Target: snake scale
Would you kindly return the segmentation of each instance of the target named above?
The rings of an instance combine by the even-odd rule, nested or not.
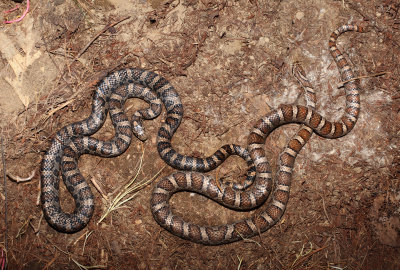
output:
[[[177,172],[160,180],[154,189],[151,199],[151,210],[156,221],[164,228],[178,236],[201,244],[216,245],[237,241],[264,232],[273,226],[284,213],[289,197],[292,170],[296,156],[314,132],[323,137],[330,138],[338,138],[350,132],[357,120],[360,108],[359,91],[352,71],[346,60],[336,46],[336,41],[339,35],[348,31],[362,32],[363,28],[353,25],[344,25],[333,32],[329,42],[330,52],[340,71],[346,93],[346,107],[345,112],[339,122],[330,122],[315,111],[312,104],[308,103],[309,107],[298,105],[282,105],[258,121],[248,137],[248,148],[235,145],[225,145],[208,158],[198,158],[180,154],[172,147],[171,140],[180,124],[183,114],[183,107],[177,92],[167,80],[153,72],[133,68],[117,71],[104,78],[97,88],[93,96],[92,111],[88,118],[64,127],[57,133],[43,159],[41,166],[41,198],[45,217],[51,226],[59,231],[69,233],[77,232],[87,225],[93,213],[94,207],[93,196],[88,185],[78,169],[77,160],[83,154],[89,154],[110,157],[118,156],[129,147],[133,133],[140,139],[145,140],[145,135],[142,123],[143,119],[152,119],[159,115],[162,103],[166,109],[166,119],[159,130],[157,140],[157,149],[162,159],[172,167],[187,172]],[[274,185],[273,196],[264,212],[232,224],[210,227],[188,223],[171,211],[169,200],[172,195],[179,191],[193,191],[204,195],[230,208],[243,210],[252,209],[264,203],[272,190]],[[290,141],[280,156],[276,184],[273,185],[270,167],[263,148],[266,138],[276,128],[287,123],[299,123],[303,126]],[[245,159],[249,167],[245,185],[224,185],[219,189],[214,179],[201,173],[216,169],[229,155],[237,155]],[[75,202],[75,210],[71,213],[63,212],[60,205],[59,192],[59,176],[61,170],[64,181]],[[150,103],[150,108],[135,112],[131,120],[124,114],[123,107],[126,100],[133,97],[139,97]],[[116,133],[115,137],[108,141],[97,140],[89,136],[100,130],[109,111]]]

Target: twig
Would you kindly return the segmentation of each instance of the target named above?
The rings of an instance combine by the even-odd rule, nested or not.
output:
[[[56,245],[53,244],[54,247],[63,253],[69,256],[71,256],[73,255],[69,252],[63,250]]]
[[[321,251],[329,246],[325,246],[323,247],[322,247],[313,251],[311,251],[309,252],[300,259],[298,260],[296,259],[292,266],[292,269],[296,268],[298,266],[307,259],[314,254]]]
[[[28,218],[19,229],[16,236],[14,237],[17,239],[24,234],[25,234],[27,225],[29,225],[31,220],[32,220],[32,216],[29,216]]]
[[[69,252],[63,250],[57,246],[55,245],[53,245],[54,247],[63,253],[69,256],[69,257],[79,268],[80,269],[104,269],[107,267],[103,265],[88,266],[85,266],[81,264],[72,257],[73,254]]]
[[[8,178],[9,178],[13,181],[17,183],[26,182],[31,181],[35,174],[35,170],[33,170],[29,176],[25,178],[17,176],[16,176],[10,173],[7,173]]]
[[[42,121],[48,121],[46,120],[56,112],[59,110],[60,110],[68,105],[73,102],[75,98],[78,94],[80,92],[75,92],[70,98],[70,99],[62,103],[58,106],[49,112],[46,116],[42,116],[41,122]]]
[[[41,181],[38,181],[38,193],[36,202],[36,206],[39,206],[40,205],[41,193]]]
[[[97,175],[93,177],[90,179],[92,183],[101,195],[106,201],[109,201],[109,198],[108,197],[103,191],[99,184],[98,185],[96,178],[98,177],[96,177],[98,174]]]
[[[45,270],[50,268],[49,267],[55,262],[55,261],[59,256],[60,253],[56,253],[50,262],[47,263],[43,269]]]
[[[334,266],[330,266],[330,268],[338,270],[344,270],[346,267],[345,268],[341,267]]]
[[[30,225],[34,231],[35,234],[39,234],[38,233],[40,229],[41,222],[44,216],[44,214],[42,213],[39,219],[37,227],[36,226],[36,229],[30,221]]]
[[[81,239],[86,235],[88,231],[87,231],[83,233],[74,241],[73,245],[76,245],[80,240]]]
[[[381,72],[373,74],[360,76],[355,78],[351,79],[341,82],[341,85],[338,87],[341,87],[346,83],[360,79],[365,78],[381,76],[387,74],[391,73],[386,71],[385,72]]]
[[[87,231],[86,233],[83,246],[82,250],[82,254],[81,254],[83,257],[84,253],[86,244],[88,237],[94,232],[92,231],[88,233]]]
[[[4,248],[6,252],[8,249],[8,235],[7,216],[7,197],[6,178],[6,164],[4,150],[4,144],[3,135],[1,135],[1,153],[3,166],[3,170],[4,198],[4,224],[5,229],[4,234]],[[2,258],[2,263],[1,269],[6,269],[7,267],[7,262],[6,256],[3,260]]]
[[[236,230],[235,230],[238,234],[243,240],[244,242],[248,242],[252,243],[250,242],[257,244],[260,248],[261,246],[262,245],[258,242],[252,239],[246,238],[239,232]]]
[[[75,259],[71,257],[71,259],[79,268],[80,269],[86,270],[91,269],[105,269],[106,267],[107,266],[101,265],[89,266],[85,266],[76,261]]]
[[[84,240],[83,247],[81,255],[83,256],[84,254],[86,244],[88,237],[95,231],[87,231],[83,233],[82,232],[82,236],[81,234],[74,242],[73,245],[76,245],[78,241],[84,237]]]
[[[116,22],[109,24],[102,30],[92,38],[89,42],[78,54],[75,58],[76,59],[80,58],[82,55],[89,47],[99,36],[105,32],[110,28],[130,18],[132,16],[128,16],[121,19]]]
[[[322,203],[324,212],[327,219],[330,224],[332,224],[332,223],[327,212],[325,203],[324,198],[321,194],[320,196],[322,199]]]

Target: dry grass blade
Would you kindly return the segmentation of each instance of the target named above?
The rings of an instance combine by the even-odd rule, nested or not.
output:
[[[261,246],[262,245],[258,242],[252,239],[246,238],[236,230],[235,230],[243,240],[245,242],[254,243],[258,245],[260,248]]]
[[[92,269],[106,269],[106,266],[102,265],[86,266],[85,266],[81,264],[73,258],[70,259],[79,267],[79,269],[83,270]]]
[[[162,168],[154,175],[151,178],[138,180],[139,174],[143,167],[144,149],[136,167],[136,174],[131,179],[121,190],[110,203],[109,206],[97,223],[97,225],[101,223],[111,212],[120,208],[127,202],[133,199],[138,193],[142,189],[150,183],[156,178],[157,178],[162,171],[165,167]]]
[[[29,223],[32,219],[32,216],[29,216],[23,224],[19,229],[16,236],[15,235],[15,239],[17,239],[23,235],[24,235],[28,227]]]
[[[238,261],[239,259],[239,263],[237,269],[238,270],[240,270],[241,265],[243,261],[243,258],[240,258],[237,254]]]
[[[292,264],[291,269],[297,269],[301,264],[302,263],[314,254],[319,252],[328,247],[326,246],[322,247],[315,250],[313,250],[313,246],[311,242],[310,241],[310,246],[309,250],[305,251],[305,249],[304,251],[305,245],[303,245],[301,250],[298,255],[297,253],[296,255],[296,259]]]
[[[87,241],[87,240],[89,237],[93,232],[94,231],[89,231],[91,232],[87,232],[86,231],[85,236],[84,242],[81,255],[83,256],[84,254]]]
[[[57,107],[53,109],[45,115],[44,114],[39,122],[44,122],[48,120],[53,114],[65,107],[73,102],[79,93],[80,92],[75,92],[71,97],[70,96],[68,100],[63,102],[57,106]]]
[[[92,38],[88,44],[79,52],[75,59],[77,59],[81,57],[84,52],[88,49],[93,42],[105,32],[112,27],[113,27],[118,24],[130,18],[132,16],[127,16],[113,23],[109,24],[102,29],[101,31],[96,34],[94,38]]]
[[[33,170],[29,176],[24,178],[24,177],[17,176],[10,173],[7,173],[8,178],[13,181],[17,183],[26,182],[31,181],[35,174],[35,169],[34,172]]]
[[[305,251],[305,244],[303,244],[301,249],[299,253],[300,254],[296,254],[296,258],[294,262],[293,261],[292,266],[293,270],[298,264],[298,261],[302,258],[306,256],[312,252],[313,251],[313,247],[312,243],[310,243],[310,247],[308,251]]]
[[[85,266],[81,264],[71,256],[75,255],[71,253],[63,250],[57,246],[55,245],[53,245],[54,247],[66,255],[77,265],[79,269],[83,270],[92,269],[105,269],[108,267],[103,265]]]

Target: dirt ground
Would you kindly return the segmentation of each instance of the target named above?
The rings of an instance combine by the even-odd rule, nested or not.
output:
[[[11,178],[33,176],[32,180],[17,183],[8,177],[6,183],[7,195],[1,180],[0,247],[7,250],[8,269],[324,269],[400,269],[400,2],[393,0],[268,0],[124,0],[53,0],[45,1],[31,0],[29,13],[20,23],[0,25],[0,120],[6,168]],[[143,167],[137,178],[148,179],[165,166],[156,149],[156,133],[166,114],[145,123],[149,138],[144,144],[134,139],[128,151],[116,158],[108,159],[92,156],[82,156],[79,166],[86,179],[90,181],[96,204],[94,216],[86,228],[76,234],[63,234],[52,229],[43,218],[41,208],[38,203],[41,159],[55,133],[65,125],[86,118],[90,113],[91,96],[96,85],[107,73],[126,67],[139,67],[154,71],[166,77],[176,88],[184,105],[184,119],[172,143],[182,153],[204,157],[213,153],[223,144],[234,143],[246,146],[248,135],[255,122],[272,109],[283,103],[304,103],[301,88],[291,73],[293,63],[300,61],[317,92],[317,110],[332,120],[338,119],[343,112],[344,94],[336,66],[330,56],[327,43],[330,33],[339,26],[348,23],[357,23],[370,26],[368,33],[347,33],[341,36],[338,43],[360,80],[362,109],[359,121],[352,132],[340,139],[328,140],[314,135],[296,160],[292,190],[288,208],[280,222],[270,230],[254,238],[226,245],[208,247],[183,240],[162,229],[151,216],[149,201],[154,182],[145,187],[132,199],[98,223],[99,219],[122,186],[135,175],[135,167],[144,148]],[[199,195],[181,192],[172,198],[173,209],[190,221],[214,225],[231,222],[253,214],[229,210]],[[278,129],[268,138],[265,148],[271,163],[275,168],[278,155],[299,126],[287,125]],[[218,171],[209,173],[225,179],[243,180],[247,165],[238,158],[230,158]],[[112,123],[108,120],[95,137],[105,139],[113,138]],[[73,200],[62,185],[62,206],[67,211],[73,210]],[[126,108],[130,114],[147,103],[139,100],[130,100]],[[16,4],[8,0],[0,0],[0,11],[12,9]],[[21,8],[13,13],[0,15],[10,20],[23,12],[25,0]],[[160,175],[165,176],[174,171],[167,166]],[[7,219],[5,223],[5,202],[7,197]],[[98,184],[103,193],[93,186],[93,182]]]

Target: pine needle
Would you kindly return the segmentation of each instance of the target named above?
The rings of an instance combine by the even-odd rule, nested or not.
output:
[[[131,200],[137,195],[139,191],[145,187],[150,183],[156,178],[157,178],[165,167],[161,168],[155,175],[148,179],[144,179],[138,180],[139,174],[143,168],[144,148],[142,154],[138,162],[137,169],[136,173],[130,180],[121,190],[115,197],[115,198],[111,200],[107,209],[101,217],[97,223],[97,225],[101,223],[111,212],[123,207],[125,203],[129,202]]]
[[[85,266],[81,264],[73,258],[70,259],[79,267],[79,269],[83,270],[94,269],[106,269],[107,267],[103,265],[86,266]]]

